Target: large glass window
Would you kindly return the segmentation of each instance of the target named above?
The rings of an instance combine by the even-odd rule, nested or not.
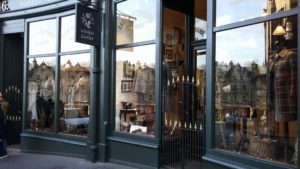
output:
[[[61,20],[62,25],[61,26],[61,51],[63,52],[74,51],[74,49],[79,50],[89,49],[91,47],[88,45],[84,44],[75,42],[75,16],[73,15],[69,15],[71,16],[62,17]]]
[[[123,46],[117,46],[115,61],[115,130],[118,131],[140,135],[151,136],[155,136],[155,70],[156,46],[154,41],[156,36],[156,1],[127,0],[116,5],[117,7],[116,11],[117,16],[115,19],[117,20],[116,31],[117,45],[125,45]],[[126,47],[127,45],[135,42],[147,42],[147,45],[141,45]]]
[[[116,63],[116,129],[120,131],[128,132],[132,133],[141,134],[154,135],[154,123],[155,107],[154,108],[155,99],[155,45],[141,46],[143,47],[128,48],[121,50],[117,50]]]
[[[53,132],[54,126],[53,127],[54,121],[54,109],[55,99],[54,95],[55,91],[55,57],[42,57],[38,58],[29,58],[28,81],[28,99],[27,112],[28,118],[30,122],[28,127],[33,130],[37,130],[44,131]]]
[[[142,0],[129,0],[122,3],[117,4],[117,23],[116,27],[117,31],[117,45],[127,44],[128,43],[139,42],[149,40],[154,40],[156,33],[156,1],[154,0],[140,1]]]
[[[59,16],[54,19],[30,22],[28,23],[29,45],[27,54],[28,60],[28,71],[27,95],[26,128],[37,131],[50,132],[81,136],[87,136],[87,130],[89,119],[89,93],[90,83],[89,79],[90,71],[90,46],[74,42],[75,30],[74,32],[75,19],[74,14],[66,16]],[[57,30],[57,22],[61,25],[61,30]],[[54,80],[59,79],[58,83]],[[61,43],[61,47],[57,46]],[[60,77],[56,77],[57,73]],[[56,33],[58,32],[60,36]]]
[[[297,7],[297,0],[217,0],[217,14],[216,25],[218,26],[235,22],[243,21],[244,20],[251,19],[256,17],[270,15],[270,14],[282,11],[287,11],[289,10]]]
[[[89,92],[90,84],[89,86],[90,64],[90,53],[84,53],[86,54],[72,55],[61,56],[60,93],[60,101],[62,105],[63,110],[61,114],[59,115],[60,119],[60,132],[68,134],[85,135],[87,134],[88,128],[87,128],[89,120]]]
[[[215,98],[215,111],[216,147],[222,149],[258,158],[295,165],[297,158],[297,130],[298,126],[297,109],[297,77],[297,17],[292,16],[244,27],[216,33],[216,50],[215,85],[216,89]]]
[[[57,24],[56,19],[51,19],[47,20],[35,22],[30,23],[29,28],[30,29],[29,34],[29,54],[32,55],[42,54],[51,53],[55,53],[56,51],[56,33],[57,29],[56,28]]]

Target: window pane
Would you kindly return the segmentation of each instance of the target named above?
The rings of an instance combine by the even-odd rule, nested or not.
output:
[[[70,15],[72,16],[62,17],[61,20],[61,51],[63,52],[79,50],[89,49],[91,47],[88,45],[84,44],[75,42],[75,15]]]
[[[56,51],[56,38],[57,24],[56,19],[50,19],[52,20],[47,20],[29,23],[29,55],[44,54],[51,53],[55,53]]]
[[[216,34],[216,82],[215,105],[216,115],[215,119],[216,139],[216,147],[222,149],[269,160],[296,165],[293,156],[297,155],[296,147],[298,122],[297,121],[297,17],[289,17],[222,32]],[[229,42],[230,38],[235,40]]]
[[[149,45],[145,46],[117,50],[116,63],[116,124],[115,129],[118,131],[133,133],[137,134],[142,135],[154,136],[155,124],[155,68],[155,45]]]
[[[89,119],[89,105],[90,71],[90,52],[85,54],[79,54],[75,55],[61,56],[61,68],[60,93],[60,111],[59,109],[60,124],[59,128],[60,132],[67,134],[83,136],[87,136]]]
[[[27,110],[27,114],[26,112],[28,122],[27,128],[34,130],[44,131],[51,132],[53,131],[54,113],[54,106],[55,100],[54,96],[55,88],[55,67],[56,63],[55,61],[55,57],[46,57],[42,58],[29,58],[28,77],[28,92],[27,103],[28,101]]]
[[[205,0],[194,0],[194,13],[195,17],[194,34],[194,40],[199,40],[206,39],[206,33],[207,15],[207,9],[206,11],[207,5],[207,1]]]
[[[276,1],[270,0],[217,0],[217,14],[216,25],[218,26],[231,23],[253,18],[263,16],[282,11],[287,11],[293,8],[297,8],[297,0],[274,0]]]
[[[117,45],[125,44],[128,43],[137,42],[155,39],[156,31],[156,1],[150,0],[145,1],[137,0],[128,0],[117,5],[117,23],[116,27],[117,31]]]

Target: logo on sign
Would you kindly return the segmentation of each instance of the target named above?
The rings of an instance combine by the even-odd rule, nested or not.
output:
[[[0,12],[3,12],[11,10],[10,9],[8,5],[8,1],[6,0],[2,0],[4,1],[0,1],[0,6],[1,4],[0,8]]]
[[[99,15],[98,11],[95,10],[84,6],[78,3],[77,5],[76,3],[76,28],[75,41],[78,42],[93,45],[99,45]]]
[[[95,26],[95,20],[92,14],[93,13],[85,12],[87,13],[83,13],[81,19],[82,23],[86,28],[91,29],[94,24]]]

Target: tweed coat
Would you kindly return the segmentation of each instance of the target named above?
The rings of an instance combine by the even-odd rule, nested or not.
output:
[[[297,120],[297,57],[296,53],[285,48],[278,54],[273,54],[268,64],[269,70],[269,101],[271,102],[268,104],[274,107],[272,108],[275,112],[275,120],[279,122],[285,122]]]

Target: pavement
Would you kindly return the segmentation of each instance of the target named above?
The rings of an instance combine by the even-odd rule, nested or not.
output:
[[[23,153],[18,149],[13,149],[9,148],[8,151],[8,157],[0,160],[0,169],[136,169],[134,168],[120,165],[111,163],[93,163],[84,159],[74,157],[70,157],[54,155],[41,154]]]

